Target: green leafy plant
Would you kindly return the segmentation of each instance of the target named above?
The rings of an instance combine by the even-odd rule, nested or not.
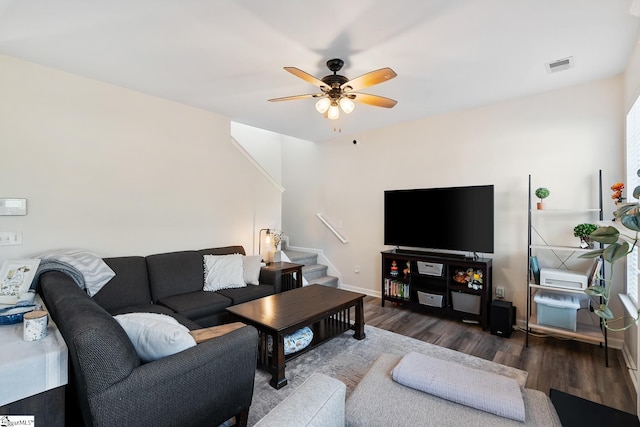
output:
[[[620,206],[614,214],[615,218],[632,234],[623,234],[614,226],[599,227],[589,234],[591,240],[607,245],[603,248],[588,252],[579,257],[584,258],[594,258],[601,257],[611,265],[609,280],[604,280],[598,275],[598,283],[604,282],[606,286],[598,285],[592,285],[584,291],[589,295],[599,299],[599,305],[594,311],[602,320],[604,327],[614,331],[622,331],[637,323],[637,318],[626,316],[615,318],[613,313],[609,306],[611,298],[611,291],[615,262],[630,254],[638,244],[640,237],[640,203],[636,201]],[[640,198],[640,185],[633,190],[633,196],[636,200]],[[623,321],[621,327],[614,327],[609,324]],[[640,317],[640,309],[638,309],[638,317]],[[640,168],[637,173],[640,178]]]
[[[590,234],[598,228],[597,225],[588,223],[583,223],[575,226],[573,232],[574,230],[574,236],[583,238],[584,237],[589,237]]]
[[[541,201],[550,195],[550,191],[547,188],[541,187],[535,190],[535,192],[536,198],[537,196],[540,200]]]
[[[588,248],[592,249],[594,246],[593,241],[590,236],[591,233],[595,231],[598,227],[597,225],[589,223],[582,223],[574,227],[574,236],[579,237],[581,242],[580,247],[585,249]]]

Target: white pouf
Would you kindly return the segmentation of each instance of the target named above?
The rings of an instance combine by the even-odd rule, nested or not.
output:
[[[287,355],[294,353],[301,350],[305,348],[312,342],[313,338],[313,331],[308,326],[298,330],[292,334],[284,337],[284,354]],[[271,354],[273,346],[272,342],[272,338],[270,335],[267,337],[268,343],[268,350]]]

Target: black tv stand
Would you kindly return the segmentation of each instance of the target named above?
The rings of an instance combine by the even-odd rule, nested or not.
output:
[[[474,257],[468,257],[463,254],[452,254],[440,252],[424,251],[420,250],[404,249],[397,248],[392,251],[398,254],[403,254],[421,256],[439,258],[452,258],[470,260],[477,259]]]
[[[478,323],[486,330],[489,326],[489,310],[493,294],[492,287],[492,259],[470,258],[463,255],[396,248],[382,252],[381,287],[381,301],[383,308],[386,301],[409,308],[435,314],[457,318],[468,323]]]

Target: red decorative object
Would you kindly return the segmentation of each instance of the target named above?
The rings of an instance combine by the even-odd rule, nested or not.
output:
[[[390,272],[391,276],[397,276],[398,274],[398,268],[397,264],[395,260],[393,260],[391,265]]]

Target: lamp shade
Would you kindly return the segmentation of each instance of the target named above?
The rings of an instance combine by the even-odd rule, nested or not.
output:
[[[315,105],[316,109],[319,113],[324,114],[329,108],[331,104],[331,103],[330,99],[325,97],[326,98],[321,98]]]
[[[259,230],[258,239],[259,246],[258,253],[259,255],[263,255],[262,250],[262,245],[264,241],[264,247],[268,249],[271,245],[271,230],[268,228],[265,229],[261,229]],[[265,236],[263,241],[262,232],[266,230]]]
[[[353,101],[351,99],[344,97],[342,97],[339,102],[339,104],[341,108],[346,114],[350,114],[354,109],[355,105]]]
[[[337,104],[338,103],[332,103],[328,110],[328,118],[332,120],[335,120],[339,118],[339,108]]]

